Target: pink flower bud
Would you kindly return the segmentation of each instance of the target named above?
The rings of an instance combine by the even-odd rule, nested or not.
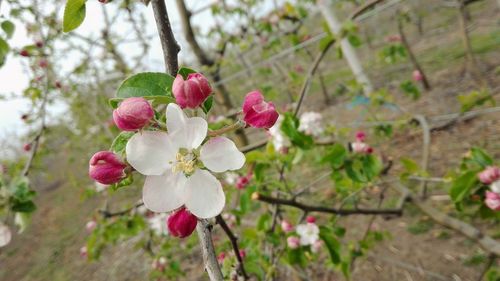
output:
[[[87,248],[88,247],[84,246],[80,248],[80,255],[82,258],[86,258],[88,257],[88,253]]]
[[[224,252],[221,252],[217,257],[217,259],[219,263],[223,263],[224,260],[226,256]]]
[[[54,83],[54,86],[59,89],[63,87],[62,86],[61,82],[57,81]]]
[[[141,97],[132,97],[126,99],[120,104],[118,108],[113,111],[113,119],[117,127],[124,131],[134,131],[142,128],[148,124],[154,115],[154,111],[150,103],[145,99]]]
[[[240,257],[243,259],[246,257],[246,251],[244,249],[240,249],[239,252]]]
[[[423,76],[421,72],[418,70],[414,70],[412,76],[414,81],[419,82],[423,80]]]
[[[192,234],[197,224],[197,217],[193,215],[188,211],[184,208],[181,208],[173,213],[168,217],[167,222],[168,229],[170,234],[175,237],[184,238]]]
[[[478,177],[481,182],[488,185],[500,179],[500,168],[493,166],[489,166],[491,167],[488,167],[484,170],[478,174]]]
[[[386,41],[389,42],[401,42],[401,36],[397,34],[392,34],[394,35],[390,35],[385,38]]]
[[[306,222],[309,223],[314,223],[316,222],[316,218],[312,216],[308,216],[306,219]]]
[[[39,40],[35,42],[36,47],[41,48],[45,45],[44,44],[43,41]]]
[[[291,236],[287,238],[287,244],[289,248],[293,249],[297,249],[300,245],[300,239],[298,237],[294,236]]]
[[[182,108],[195,108],[201,105],[212,92],[212,89],[206,77],[199,73],[190,73],[187,78],[187,80],[183,79],[182,75],[178,74],[175,79],[172,86],[172,91],[178,105]]]
[[[128,166],[121,161],[117,155],[112,152],[108,151],[100,151],[93,155],[89,162],[89,176],[96,181],[102,184],[108,185],[116,183],[120,181],[127,176],[123,170]]]
[[[48,61],[45,59],[41,59],[38,63],[39,67],[44,68],[46,68],[48,65]]]
[[[284,232],[289,232],[293,231],[293,225],[289,222],[285,220],[284,219],[281,223],[281,227]]]
[[[24,143],[23,150],[27,152],[31,150],[31,144],[29,143],[25,144]]]
[[[243,107],[244,121],[249,125],[256,128],[263,128],[268,129],[272,127],[276,122],[279,116],[278,112],[277,112],[273,103],[271,102],[265,102],[262,94],[258,91],[252,91],[246,95],[244,100]]]
[[[366,138],[366,136],[365,132],[361,131],[359,131],[357,132],[355,137],[358,142],[364,142]]]
[[[487,207],[493,210],[498,211],[500,210],[500,194],[494,192],[488,191],[486,191],[486,194],[485,203]]]
[[[239,189],[243,189],[248,185],[250,181],[250,177],[248,176],[241,176],[237,179],[236,183],[236,187]]]
[[[369,154],[373,153],[373,148],[369,146],[365,143],[363,142],[357,141],[355,142],[350,144],[353,152],[358,153],[362,153]]]
[[[18,53],[22,56],[25,57],[29,57],[30,55],[29,51],[24,49],[25,50],[22,50]]]
[[[89,233],[93,231],[97,226],[97,224],[95,220],[92,220],[87,222],[85,227],[87,232],[89,232]]]

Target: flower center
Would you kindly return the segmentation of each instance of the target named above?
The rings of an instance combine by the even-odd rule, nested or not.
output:
[[[176,160],[172,168],[173,173],[182,172],[187,176],[189,176],[193,174],[197,166],[197,158],[195,154],[191,151],[186,150],[184,149],[180,149],[178,153],[176,155]]]

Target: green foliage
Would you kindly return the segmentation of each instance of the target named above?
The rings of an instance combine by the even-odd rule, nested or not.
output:
[[[336,239],[332,230],[331,229],[324,226],[320,226],[320,235],[319,233],[320,238],[324,241],[326,247],[327,247],[330,257],[331,260],[333,264],[339,264],[341,261],[341,246],[340,242]]]
[[[364,183],[368,182],[374,179],[374,177],[378,175],[381,170],[382,166],[380,160],[371,154],[366,155],[360,155],[359,157],[355,157],[351,159],[346,160],[344,164],[346,172],[350,179],[355,182]]]
[[[197,73],[196,71],[190,68],[185,67],[181,67],[178,71],[178,75],[179,74],[184,78],[182,79],[186,80],[189,74],[193,73]]]
[[[419,99],[421,94],[419,89],[418,88],[412,81],[408,80],[404,81],[400,84],[400,87],[404,94],[410,97],[414,100],[415,100]]]
[[[8,20],[6,20],[2,22],[0,26],[5,33],[7,37],[7,39],[10,39],[12,36],[15,30],[15,24]]]
[[[289,138],[292,144],[300,148],[305,149],[311,149],[314,143],[312,136],[307,135],[303,133],[298,130],[299,126],[299,121],[297,117],[290,113],[285,113],[283,122],[281,125],[281,129],[285,135]]]
[[[0,37],[0,66],[2,66],[5,62],[5,60],[10,50],[10,46],[9,45],[5,40]]]
[[[460,102],[461,106],[461,112],[465,112],[469,111],[475,107],[484,105],[485,104],[489,102],[493,107],[495,104],[495,100],[487,90],[480,90],[478,91],[473,91],[467,94],[463,94],[458,96],[458,101]]]
[[[157,98],[164,97],[171,97],[170,93],[172,85],[174,78],[169,75],[164,73],[150,72],[146,72],[133,75],[124,80],[117,90],[116,96],[117,98],[140,97],[153,97]]]
[[[36,192],[30,189],[29,184],[29,179],[25,177],[20,177],[14,179],[11,184],[10,189],[11,197],[10,195],[11,210],[15,212],[30,213],[36,210],[36,206],[32,200],[35,198]]]
[[[124,154],[126,145],[128,141],[135,133],[133,132],[129,132],[123,131],[114,139],[110,148],[110,151],[112,151],[118,154]]]
[[[388,46],[381,50],[379,56],[381,60],[389,64],[393,64],[401,60],[406,58],[407,55],[406,50],[403,45],[398,43],[399,44],[393,44]]]
[[[336,169],[341,167],[344,163],[344,161],[347,155],[347,150],[340,144],[334,144],[334,145],[328,148],[326,152],[321,161],[324,163],[329,163],[333,169]]]
[[[212,95],[208,97],[201,106],[204,113],[207,114],[209,113],[213,105],[214,97],[213,95]]]
[[[65,7],[64,11],[63,22],[63,32],[69,32],[75,29],[81,25],[85,18],[86,14],[86,0],[68,0]]]

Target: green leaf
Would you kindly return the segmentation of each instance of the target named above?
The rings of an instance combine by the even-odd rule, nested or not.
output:
[[[488,166],[493,165],[493,159],[483,150],[477,147],[472,147],[471,150],[472,159],[476,162],[482,167],[484,168]]]
[[[335,144],[327,149],[325,156],[321,159],[322,164],[323,163],[329,163],[332,167],[333,168],[338,168],[342,165],[343,165],[347,152],[345,148],[340,144]]]
[[[63,19],[63,32],[69,32],[77,28],[84,21],[86,13],[86,0],[68,0],[65,7]]]
[[[32,212],[36,210],[36,205],[31,201],[23,201],[25,202],[18,201],[14,201],[12,206],[11,210],[15,212],[28,213]]]
[[[337,239],[335,239],[334,235],[332,230],[324,226],[320,226],[320,231],[319,235],[320,237],[324,242],[327,248],[330,255],[331,261],[335,264],[339,264],[341,261],[340,249],[341,245]]]
[[[285,135],[287,135],[292,143],[293,144],[303,149],[309,149],[313,146],[314,142],[313,138],[310,136],[298,131],[299,121],[293,114],[289,113],[285,113],[285,117],[281,125],[281,129]]]
[[[213,99],[214,99],[213,95],[210,95],[204,102],[202,105],[202,109],[205,114],[209,114],[208,113],[211,109],[213,105]]]
[[[452,200],[456,203],[461,202],[465,197],[469,195],[472,188],[476,185],[478,181],[477,176],[477,171],[468,171],[459,177],[453,181],[450,191],[450,196]]]
[[[420,92],[418,88],[412,81],[408,80],[404,81],[400,84],[400,88],[404,91],[403,92],[414,100],[417,100],[420,96]]]
[[[116,190],[122,187],[128,186],[132,184],[134,182],[133,175],[131,172],[128,176],[121,181],[113,185],[112,186],[113,190]]]
[[[9,45],[4,39],[0,38],[0,66],[1,66],[5,63],[5,59],[7,55],[10,50],[10,46]]]
[[[11,38],[15,30],[15,26],[11,21],[7,20],[6,20],[1,23],[1,28],[3,29],[7,36],[7,38]]]
[[[135,74],[126,79],[120,86],[115,96],[119,98],[138,97],[165,96],[170,96],[169,94],[174,78],[169,75],[164,73],[150,72],[145,72],[143,73]]]
[[[186,67],[182,67],[178,70],[178,74],[179,74],[184,78],[182,79],[186,80],[189,74],[193,73],[197,73],[198,72],[194,70]]]
[[[126,145],[128,141],[135,133],[133,132],[121,132],[114,140],[111,146],[110,150],[116,153],[120,154],[124,152],[125,150]]]
[[[287,254],[288,262],[293,265],[298,265],[302,267],[305,267],[307,264],[307,260],[306,256],[301,248],[297,249],[293,249],[288,251],[288,256]]]

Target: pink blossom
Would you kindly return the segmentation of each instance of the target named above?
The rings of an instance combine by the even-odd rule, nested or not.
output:
[[[291,236],[287,238],[287,244],[289,248],[293,249],[297,249],[300,245],[300,239],[298,237],[294,236]]]
[[[323,240],[316,240],[311,246],[311,250],[313,253],[317,253],[321,248],[323,244],[322,241]]]
[[[357,132],[355,137],[357,141],[362,142],[364,142],[366,139],[366,133],[362,131],[359,131]]]
[[[244,249],[240,249],[239,252],[240,257],[243,259],[246,257],[246,251]]]
[[[237,179],[236,183],[236,187],[239,189],[243,189],[249,184],[251,177],[251,175],[246,175],[248,176],[241,176]]]
[[[40,66],[38,67],[45,68],[48,66],[48,61],[45,59],[41,59],[38,64]]]
[[[397,34],[392,34],[394,35],[390,35],[385,38],[386,41],[389,42],[394,43],[401,42],[401,36]]]
[[[84,246],[80,248],[80,255],[82,258],[86,258],[88,257],[88,253],[87,248],[88,247]]]
[[[499,211],[500,209],[500,194],[494,192],[488,191],[486,191],[486,194],[485,203],[487,207],[495,211]]]
[[[285,220],[284,219],[281,223],[281,227],[284,232],[289,232],[293,231],[293,225],[289,222]]]
[[[500,168],[494,166],[490,166],[478,174],[478,177],[481,182],[488,185],[500,179]]]
[[[100,151],[93,155],[89,162],[89,176],[96,181],[102,184],[108,185],[116,183],[122,180],[126,175],[124,171],[127,165],[121,161],[117,155],[112,152],[108,151]]]
[[[212,90],[206,77],[199,73],[190,73],[187,78],[187,80],[183,79],[182,75],[178,74],[173,82],[172,91],[178,105],[182,108],[196,108],[201,105],[212,92]]]
[[[154,115],[154,111],[150,103],[145,99],[141,97],[132,97],[126,99],[120,104],[118,108],[113,111],[113,119],[117,127],[124,131],[133,131],[141,129],[148,124]]]
[[[29,143],[25,144],[24,143],[23,150],[27,152],[31,150],[31,144]]]
[[[276,122],[279,116],[278,112],[277,112],[273,103],[271,102],[265,102],[262,94],[258,91],[252,91],[246,95],[244,100],[243,107],[244,121],[249,125],[256,128],[263,128],[268,129],[272,127]]]
[[[413,80],[417,82],[419,82],[423,80],[423,76],[421,72],[418,70],[414,70],[412,74]]]
[[[93,231],[97,226],[97,222],[94,220],[92,220],[87,222],[85,227],[87,232],[89,232],[89,233]]]
[[[357,142],[351,143],[352,152],[359,153],[369,154],[373,153],[373,148],[363,142],[355,141]]]
[[[217,257],[217,259],[219,263],[223,263],[224,260],[226,256],[224,252],[221,252]]]
[[[168,217],[167,222],[168,229],[171,235],[175,237],[184,238],[192,234],[196,226],[198,221],[197,217],[192,214],[184,208],[180,208]]]
[[[316,222],[316,218],[312,216],[307,216],[306,221],[308,223],[314,223]]]

